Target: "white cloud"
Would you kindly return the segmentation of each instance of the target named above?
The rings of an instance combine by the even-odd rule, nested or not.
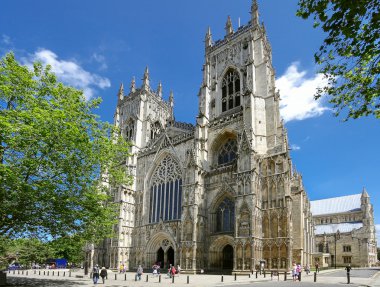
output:
[[[316,101],[314,97],[317,87],[321,87],[327,84],[326,79],[323,79],[323,75],[318,74],[313,77],[306,77],[307,71],[298,71],[298,63],[295,62],[290,65],[284,74],[276,80],[276,85],[279,89],[281,98],[280,105],[280,112],[285,122],[288,122],[294,120],[302,120],[308,118],[320,116],[324,112],[329,108],[323,106],[321,99]]]
[[[96,62],[100,65],[99,70],[105,70],[109,67],[108,66],[106,62],[106,60],[104,56],[97,53],[93,53],[92,57],[90,58]]]
[[[375,226],[376,230],[377,246],[378,247],[380,247],[380,224],[376,224]]]
[[[295,144],[292,144],[290,148],[294,151],[300,150],[301,148],[301,147]]]
[[[12,43],[11,39],[8,35],[2,34],[2,38],[1,43],[2,43],[6,45],[11,45]]]
[[[30,66],[35,61],[40,61],[45,65],[49,64],[52,68],[52,70],[61,81],[76,88],[84,90],[85,99],[89,99],[94,96],[97,88],[103,89],[107,88],[111,86],[109,79],[89,72],[83,69],[79,64],[74,61],[68,61],[59,59],[57,55],[53,52],[49,50],[45,49],[41,49],[36,52],[28,58],[23,60],[25,64]]]

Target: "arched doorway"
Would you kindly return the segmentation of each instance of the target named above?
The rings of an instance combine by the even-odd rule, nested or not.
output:
[[[168,250],[167,251],[167,263],[168,267],[170,263],[171,264],[173,265],[175,263],[174,260],[174,249],[170,246]]]
[[[162,247],[160,247],[157,252],[157,256],[156,259],[157,257],[156,263],[160,265],[161,268],[165,267],[164,266],[164,249],[163,251]]]
[[[229,244],[224,247],[222,252],[223,256],[223,262],[222,269],[226,269],[231,270],[233,269],[233,260],[234,256],[233,251],[233,247]]]

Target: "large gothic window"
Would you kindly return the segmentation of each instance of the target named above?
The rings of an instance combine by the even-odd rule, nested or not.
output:
[[[181,170],[179,164],[170,156],[166,156],[157,168],[152,176],[150,190],[150,201],[149,222],[154,223],[159,222],[160,218],[164,221],[175,220],[180,219],[181,215],[182,189],[182,185]]]
[[[217,225],[216,226],[216,231],[219,232],[232,232],[234,231],[235,219],[234,202],[227,198],[225,198],[218,207],[217,209],[216,220]]]
[[[155,123],[151,124],[150,129],[151,134],[150,137],[152,139],[154,139],[158,136],[156,135],[159,135],[161,131],[161,126],[159,122],[157,120]]]
[[[240,79],[239,75],[237,71],[231,69],[231,70],[228,71],[223,79],[222,84],[222,112],[224,112],[233,108],[240,106]]]
[[[236,139],[229,138],[222,146],[221,146],[218,152],[218,165],[224,165],[230,163],[236,159],[237,151],[237,143]]]
[[[134,138],[134,128],[135,124],[133,120],[131,120],[133,119],[129,120],[125,127],[125,138],[128,140],[133,140]]]

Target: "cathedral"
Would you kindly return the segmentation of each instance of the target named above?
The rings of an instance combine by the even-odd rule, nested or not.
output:
[[[112,187],[113,198],[120,206],[119,222],[115,227],[116,236],[93,249],[91,262],[112,268],[122,267],[133,271],[139,264],[148,269],[156,263],[166,268],[169,264],[180,265],[182,270],[194,273],[203,270],[207,272],[249,272],[264,264],[266,269],[289,269],[293,262],[312,265],[315,240],[311,205],[302,182],[302,176],[295,171],[290,157],[287,133],[279,112],[280,95],[276,89],[271,49],[264,27],[259,22],[257,1],[253,0],[251,6],[251,17],[249,23],[234,30],[229,16],[226,23],[224,39],[213,41],[210,29],[206,32],[202,81],[198,96],[198,112],[194,124],[174,121],[174,96],[171,92],[167,101],[163,99],[161,82],[157,88],[151,87],[149,69],[145,70],[142,82],[138,87],[133,78],[127,92],[121,84],[119,91],[114,123],[120,130],[123,137],[131,142],[131,156],[127,158],[126,165],[134,180],[131,186]]]

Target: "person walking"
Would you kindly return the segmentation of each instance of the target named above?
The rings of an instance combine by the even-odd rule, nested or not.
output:
[[[135,279],[136,282],[138,278],[139,281],[141,281],[141,277],[143,273],[143,269],[141,265],[139,265],[139,268],[138,266],[136,274]]]
[[[99,266],[96,264],[93,268],[93,280],[94,284],[97,284],[99,277]]]
[[[102,278],[102,282],[103,284],[105,283],[105,279],[107,276],[107,271],[105,267],[102,267],[101,271],[100,272],[100,277]]]
[[[319,263],[317,262],[315,263],[316,273],[319,273]]]

